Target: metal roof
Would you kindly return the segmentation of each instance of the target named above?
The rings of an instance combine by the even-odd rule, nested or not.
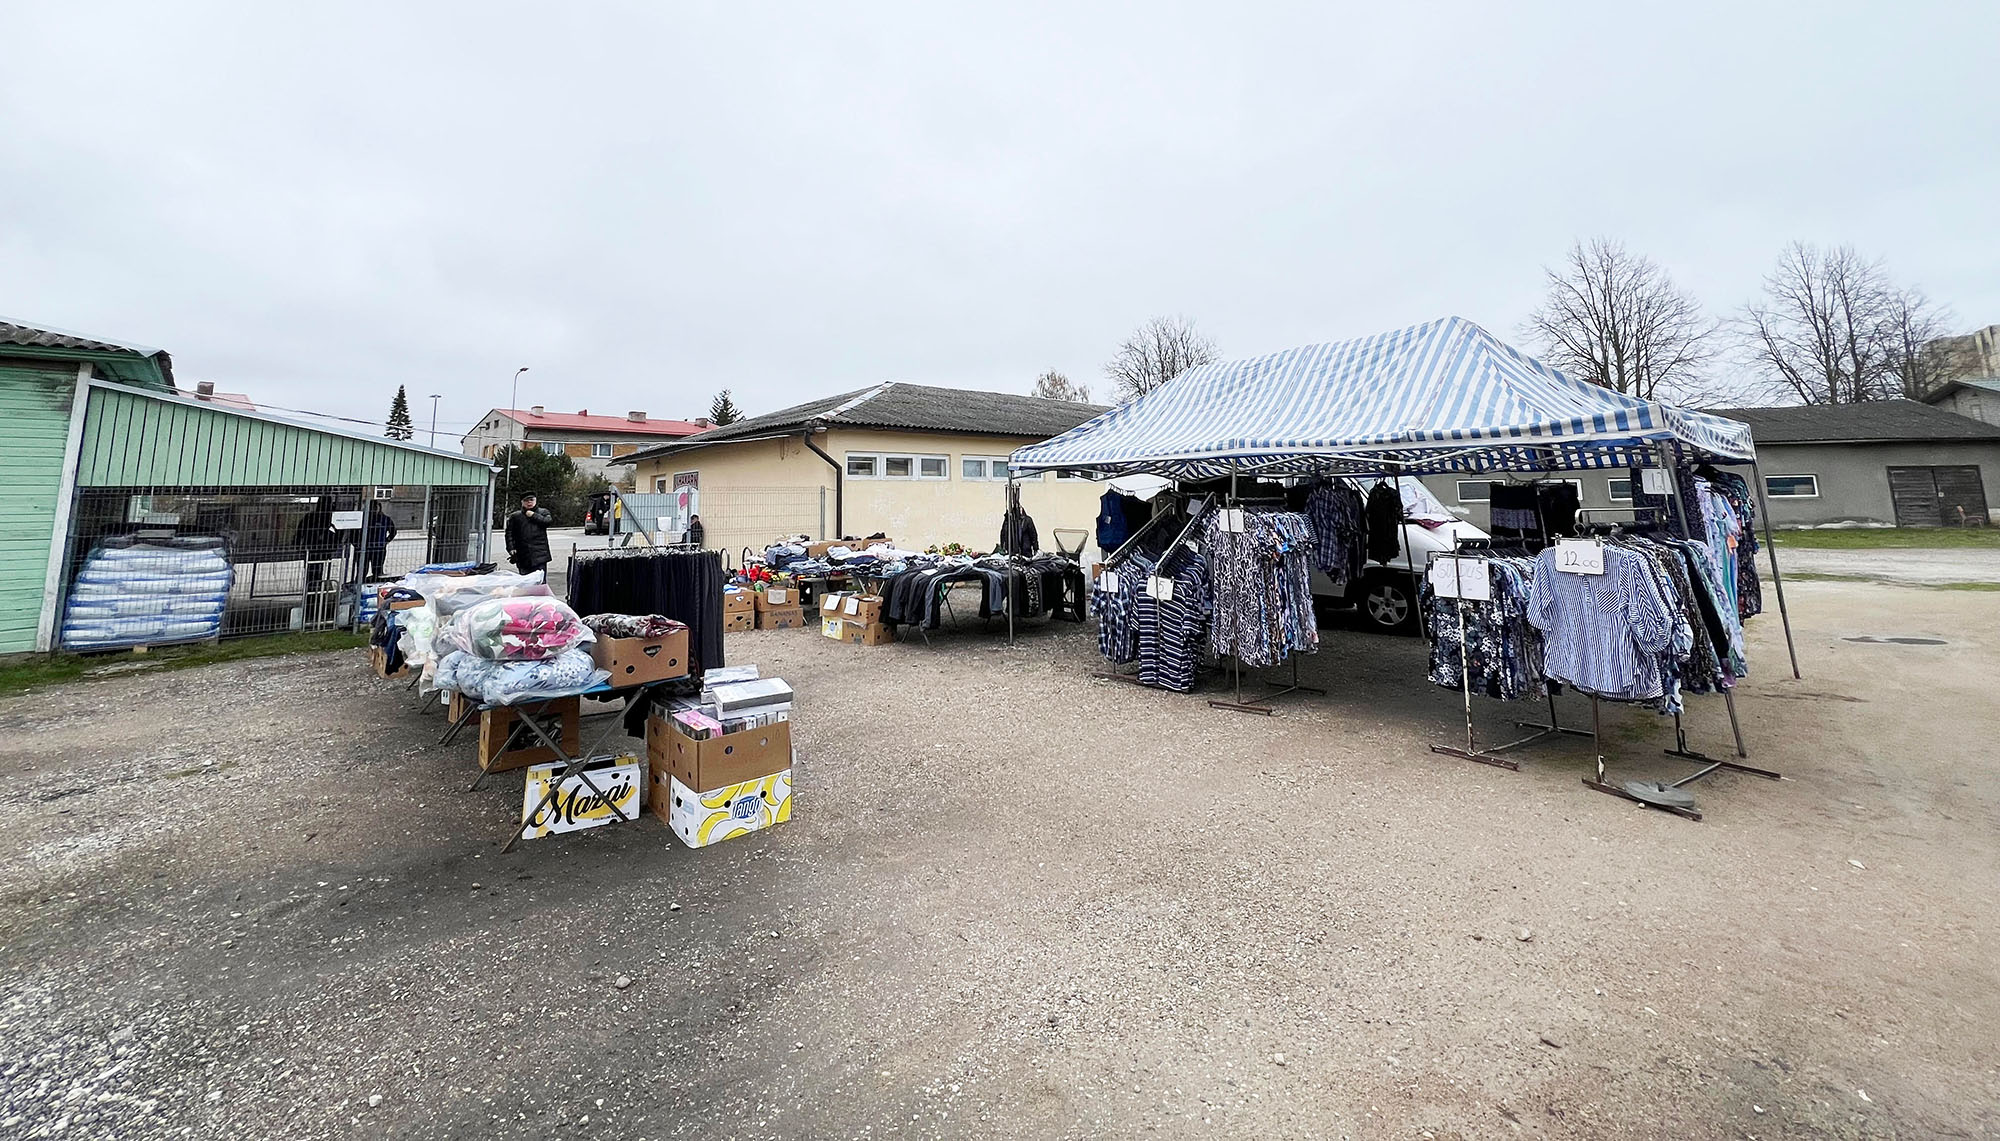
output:
[[[808,423],[907,431],[989,435],[1044,439],[1067,431],[1107,410],[1105,406],[1004,393],[891,382],[826,397],[716,428],[671,444],[646,449],[614,462],[633,462],[699,447],[769,437],[803,429]]]
[[[123,370],[107,365],[103,372],[121,372],[120,378],[140,383],[156,383],[162,381],[171,388],[173,378],[171,356],[163,350],[131,343],[112,342],[46,326],[34,326],[0,317],[0,346],[13,345],[36,350],[49,350],[59,354],[74,352],[98,353],[153,361],[157,364],[158,378],[145,371],[133,376],[122,376]],[[147,366],[135,366],[143,371]]]
[[[1712,409],[1712,414],[1749,424],[1757,444],[1972,440],[2000,440],[2000,427],[1915,401],[1900,398],[1851,404]]]

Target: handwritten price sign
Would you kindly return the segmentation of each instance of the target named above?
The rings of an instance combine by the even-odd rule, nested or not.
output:
[[[1581,540],[1561,540],[1557,542],[1555,558],[1556,568],[1561,572],[1575,574],[1604,575],[1603,548],[1599,543]]]

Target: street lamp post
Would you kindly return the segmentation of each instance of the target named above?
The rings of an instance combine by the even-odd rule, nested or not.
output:
[[[436,434],[438,410],[438,403],[441,398],[441,394],[430,394],[429,398],[433,400],[433,414],[430,432],[430,447],[435,450],[436,442]]]
[[[511,473],[517,461],[518,451],[512,440],[512,429],[508,429],[508,441],[502,452],[502,463],[506,466],[503,476],[502,511],[511,501]],[[512,422],[512,414],[518,404],[518,383],[520,375],[529,370],[528,366],[519,367],[513,377],[508,420]]]

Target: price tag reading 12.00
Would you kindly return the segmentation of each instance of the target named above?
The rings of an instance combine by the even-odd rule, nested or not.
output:
[[[1556,568],[1562,572],[1575,574],[1603,575],[1603,546],[1599,543],[1583,540],[1558,540],[1555,555]]]

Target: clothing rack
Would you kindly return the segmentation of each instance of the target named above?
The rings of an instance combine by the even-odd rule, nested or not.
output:
[[[1164,570],[1175,554],[1191,542],[1191,534],[1214,503],[1214,493],[1205,493],[1187,508],[1188,514],[1186,523],[1164,550],[1157,570]],[[1173,511],[1156,511],[1152,517],[1108,558],[1104,569],[1111,570],[1128,555],[1137,541],[1156,526],[1175,516]],[[1136,685],[1142,684],[1136,673],[1128,674],[1116,672],[1115,662],[1108,670],[1092,672],[1094,677],[1125,682]]]
[[[1287,653],[1291,667],[1290,683],[1273,687],[1269,682],[1264,683],[1269,691],[1256,701],[1245,702],[1242,685],[1242,663],[1240,655],[1232,655],[1232,676],[1234,691],[1234,701],[1211,699],[1208,704],[1213,708],[1272,716],[1276,711],[1268,702],[1294,693],[1327,694],[1325,689],[1302,684],[1299,672],[1298,653],[1294,650]],[[1235,509],[1249,503],[1284,506],[1284,500],[1239,500],[1236,494],[1236,474],[1232,472],[1230,479],[1230,493],[1228,499],[1228,508]],[[1316,617],[1310,613],[1311,601],[1308,596],[1309,621]]]
[[[1435,743],[1430,747],[1434,753],[1454,756],[1518,772],[1520,762],[1500,754],[1547,738],[1565,735],[1587,735],[1586,731],[1560,725],[1552,690],[1545,689],[1549,718],[1547,724],[1516,721],[1516,727],[1535,730],[1527,736],[1485,749],[1478,748],[1473,721],[1470,684],[1470,656],[1467,650],[1464,599],[1454,598],[1459,635],[1459,649],[1466,741],[1464,749]],[[1455,544],[1455,554],[1473,555],[1482,552],[1495,552],[1490,539],[1459,539]],[[1463,565],[1454,563],[1455,576],[1463,576]],[[1434,563],[1437,555],[1433,555],[1429,563]],[[1426,577],[1431,572],[1427,562]]]

